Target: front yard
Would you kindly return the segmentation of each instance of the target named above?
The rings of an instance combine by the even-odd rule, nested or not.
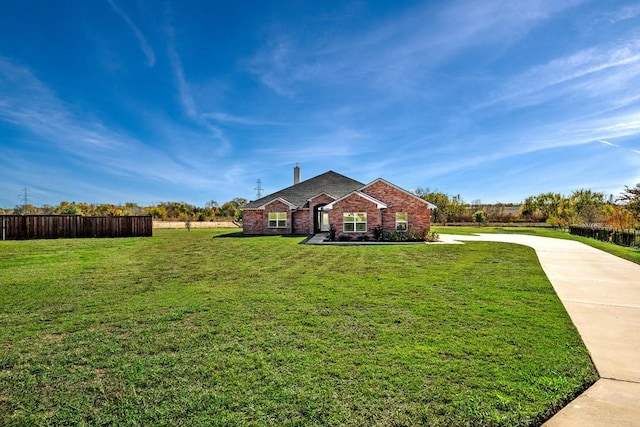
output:
[[[343,247],[298,245],[302,237],[229,237],[230,230],[155,230],[153,238],[55,240],[50,241],[0,242],[0,425],[396,425],[492,425],[513,426],[538,425],[598,378],[583,344],[539,265],[532,249],[515,245],[480,242],[458,245],[362,246]]]

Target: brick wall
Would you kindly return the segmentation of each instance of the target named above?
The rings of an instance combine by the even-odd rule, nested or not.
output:
[[[288,205],[278,200],[274,200],[274,201],[266,205],[264,210],[247,210],[243,212],[243,234],[262,234],[267,235],[292,234],[292,228],[293,220],[291,211]],[[286,221],[286,227],[278,228],[270,228],[268,225],[268,214],[271,212],[286,212],[287,216]]]
[[[243,234],[262,234],[263,232],[265,220],[264,211],[262,210],[243,210]]]
[[[372,229],[381,223],[382,217],[380,211],[374,203],[356,194],[352,194],[334,205],[330,212],[330,223],[336,230],[336,237],[343,235],[354,237],[365,235],[373,235]],[[367,233],[357,232],[344,232],[343,221],[343,212],[367,212]]]
[[[383,209],[382,223],[385,230],[391,231],[395,230],[395,216],[397,212],[408,212],[408,229],[416,231],[430,230],[430,210],[427,204],[404,192],[382,181],[377,181],[362,190],[362,192],[370,196],[387,204],[387,209]]]
[[[309,209],[300,209],[292,213],[293,219],[293,234],[308,234],[310,233],[309,229],[313,227],[313,223],[309,224],[312,219]]]

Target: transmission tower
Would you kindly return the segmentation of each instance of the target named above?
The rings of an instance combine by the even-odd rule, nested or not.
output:
[[[254,189],[256,192],[257,199],[261,198],[263,189],[261,184],[261,179],[257,179],[256,186]]]
[[[28,213],[29,196],[29,192],[28,188],[25,187],[18,195],[19,198],[22,203],[22,214],[24,214]]]

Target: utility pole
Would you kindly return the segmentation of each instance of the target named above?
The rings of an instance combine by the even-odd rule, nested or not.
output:
[[[257,199],[259,199],[262,197],[262,193],[263,189],[261,184],[261,179],[257,179],[256,186],[254,189],[256,192]]]
[[[21,198],[23,210],[22,215],[23,213],[23,215],[27,213],[27,206],[29,203],[28,189],[26,186],[21,193],[19,195]]]

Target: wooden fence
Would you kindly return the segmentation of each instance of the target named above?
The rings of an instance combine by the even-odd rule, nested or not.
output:
[[[634,247],[640,247],[640,231],[636,230],[632,230],[626,231],[607,228],[577,227],[572,226],[569,228],[570,234],[596,239],[601,241],[613,243],[621,246]]]
[[[0,220],[2,227],[1,240],[49,239],[64,238],[133,237],[145,237],[152,236],[152,216],[85,217],[81,216],[53,215],[0,215]]]

